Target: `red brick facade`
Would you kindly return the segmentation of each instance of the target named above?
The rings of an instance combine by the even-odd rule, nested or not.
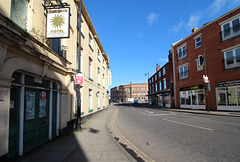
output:
[[[207,109],[207,105],[206,88],[203,81],[203,75],[205,75],[204,66],[199,65],[199,55],[205,55],[206,74],[210,81],[210,91],[208,91],[208,104],[210,110],[233,110],[240,111],[240,37],[240,27],[239,23],[240,19],[240,7],[238,7],[233,10],[205,25],[191,34],[187,37],[172,45],[172,56],[173,56],[175,105],[178,109],[179,108]]]
[[[138,100],[140,102],[147,102],[148,100],[148,84],[144,83],[134,83],[134,85],[131,81],[130,84],[126,85],[122,85],[115,87],[111,89],[111,99],[114,100],[118,100],[122,102],[131,102],[135,100]],[[117,94],[119,95],[116,95]]]
[[[156,68],[156,73],[153,75],[148,79],[149,89],[149,103],[155,105],[157,105],[163,107],[172,107],[173,104],[174,106],[173,89],[173,82],[172,57],[171,50],[169,53],[169,62],[167,63],[162,67],[161,68],[158,64]]]

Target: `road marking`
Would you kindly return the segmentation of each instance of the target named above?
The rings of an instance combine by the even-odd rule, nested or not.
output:
[[[163,119],[163,120],[174,123],[187,126],[193,127],[201,129],[210,130],[208,131],[213,131],[213,129],[199,126],[188,124],[175,121],[166,119]]]
[[[143,112],[139,111],[137,112],[139,113],[150,117],[157,116],[164,116],[173,115],[177,115],[175,113],[171,113],[170,115],[170,113],[166,114],[147,114]],[[153,113],[153,112],[152,111],[152,113]]]
[[[124,137],[117,128],[116,124],[116,120],[118,115],[119,110],[117,107],[117,109],[112,120],[112,123],[111,123],[113,131],[115,132],[115,134],[119,136],[120,138],[121,136],[121,140],[129,147],[140,157],[145,161],[149,161],[146,159],[148,159],[153,162],[155,162],[155,160],[154,160],[139,149],[133,144]]]
[[[143,110],[145,111],[149,114],[153,114],[153,112],[147,110]]]

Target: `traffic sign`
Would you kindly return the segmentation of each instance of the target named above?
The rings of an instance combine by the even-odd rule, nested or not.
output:
[[[203,77],[204,83],[208,83],[209,81],[207,76],[203,75]]]
[[[82,73],[78,73],[75,77],[75,84],[81,84],[81,86],[84,82],[84,75]]]

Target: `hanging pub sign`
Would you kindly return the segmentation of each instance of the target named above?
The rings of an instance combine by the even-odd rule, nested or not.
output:
[[[56,9],[47,9],[47,22],[46,37],[49,38],[69,38],[70,36],[70,8],[60,8]]]

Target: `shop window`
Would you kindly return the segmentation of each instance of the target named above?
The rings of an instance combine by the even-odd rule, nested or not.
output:
[[[193,90],[192,93],[192,105],[197,105],[198,103],[198,91],[197,90]]]
[[[180,92],[180,101],[181,105],[205,105],[204,91],[203,89],[199,89],[197,90],[181,91]]]
[[[225,92],[225,88],[217,88],[217,104],[220,105],[226,106],[226,99]]]
[[[186,91],[186,105],[191,105],[191,91]]]
[[[185,105],[186,104],[185,99],[185,94],[186,92],[185,91],[181,91],[180,94],[180,98],[181,102],[180,100],[181,104],[181,105]]]
[[[199,105],[205,105],[205,101],[204,90],[199,90],[198,93],[198,101]]]
[[[226,88],[227,92],[227,96],[228,98],[227,97],[228,105],[229,106],[237,106],[237,98],[236,87],[235,86],[231,86]]]

